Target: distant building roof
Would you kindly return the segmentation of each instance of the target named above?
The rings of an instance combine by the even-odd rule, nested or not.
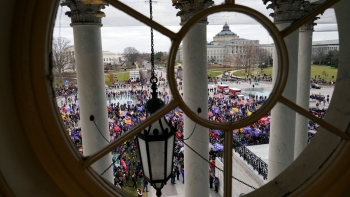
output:
[[[103,51],[103,54],[106,55],[117,55],[119,54],[109,51]]]
[[[223,29],[220,33],[216,34],[219,36],[226,35],[234,35],[236,34],[232,32],[229,28],[228,24],[226,22],[224,26],[223,25]]]
[[[339,45],[339,40],[337,39],[335,40],[328,40],[318,41],[314,41],[313,40],[312,45]]]

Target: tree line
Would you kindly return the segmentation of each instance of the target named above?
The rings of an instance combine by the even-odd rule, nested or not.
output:
[[[314,64],[321,65],[330,65],[331,67],[338,68],[339,60],[339,51],[336,49],[328,51],[326,54],[322,48],[323,47],[318,47],[314,49],[314,52],[312,56],[312,60]]]

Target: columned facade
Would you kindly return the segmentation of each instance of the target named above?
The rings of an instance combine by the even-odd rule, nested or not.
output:
[[[104,76],[103,67],[103,59],[101,37],[101,17],[106,16],[99,10],[103,9],[106,4],[100,0],[89,1],[90,4],[86,4],[82,1],[67,0],[60,5],[67,6],[72,10],[66,13],[71,19],[73,29],[77,76],[78,92],[80,115],[80,121],[82,132],[83,155],[88,156],[95,153],[100,150],[109,143],[110,138],[108,128],[107,107]],[[103,173],[106,168],[112,163],[112,155],[107,155],[93,164],[92,168],[99,174]],[[108,171],[103,174],[104,178],[113,183],[113,178],[112,167]]]
[[[207,51],[206,47],[207,29],[207,20],[206,18],[194,25],[184,38],[183,43],[183,98],[185,103],[195,112],[200,108],[202,112],[198,115],[203,118],[207,118],[207,104],[208,100],[207,79]],[[185,196],[198,197],[209,197],[209,175],[208,166],[209,164],[189,148],[186,145],[184,151],[185,153],[184,164],[185,178]],[[193,135],[187,140],[184,142],[187,144],[201,155],[208,159],[209,145],[209,133],[207,128],[198,125],[185,115],[184,122],[184,137],[185,139],[189,137],[193,130]],[[177,15],[181,17],[181,24],[184,24],[188,20],[196,13],[212,5],[215,2],[208,0],[191,2],[187,1],[174,3],[175,8],[182,10]]]
[[[299,37],[298,68],[297,93],[296,104],[307,110],[308,110],[309,106],[310,84],[311,66],[312,44],[312,37],[315,25],[314,20],[302,26],[299,30]],[[294,159],[296,159],[304,149],[307,145],[308,129],[308,119],[305,117],[297,113],[296,115],[295,134],[295,138]],[[311,9],[309,10],[305,10],[307,14]]]
[[[288,107],[280,103],[277,103],[271,112],[271,120],[270,141],[269,145],[268,178],[269,181],[273,179],[291,164],[294,160],[295,123],[296,112]],[[293,102],[296,102],[297,84],[296,82],[298,77],[297,73],[298,71],[298,45],[299,35],[297,31],[284,38],[288,50],[289,60],[289,65],[288,80],[282,95]],[[267,8],[271,8],[275,11],[270,15],[274,18],[274,22],[279,30],[283,30],[293,22],[301,17],[304,12],[299,10],[304,0],[296,0],[292,2],[288,1],[277,0],[268,5]],[[278,68],[277,50],[274,50],[273,57],[273,83],[276,81]],[[265,5],[269,0],[265,0]]]

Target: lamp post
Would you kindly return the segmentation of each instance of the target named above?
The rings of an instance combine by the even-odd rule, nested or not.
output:
[[[164,117],[161,118],[152,124],[152,125],[142,131],[138,136],[139,154],[140,152],[144,176],[156,190],[156,195],[159,197],[161,196],[161,190],[171,176],[173,169],[173,159],[175,136],[175,125],[174,125]],[[158,95],[157,86],[158,80],[155,75],[154,66],[153,30],[151,27],[151,76],[150,80],[151,84],[152,95],[151,99],[147,101],[145,107],[148,117],[164,106],[164,102],[156,96]],[[152,21],[152,1],[150,0],[150,17]]]

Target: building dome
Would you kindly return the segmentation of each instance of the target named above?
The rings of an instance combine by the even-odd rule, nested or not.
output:
[[[220,36],[223,35],[235,35],[235,33],[234,33],[230,30],[228,24],[227,26],[227,21],[223,27],[223,29],[220,33],[216,34]]]

